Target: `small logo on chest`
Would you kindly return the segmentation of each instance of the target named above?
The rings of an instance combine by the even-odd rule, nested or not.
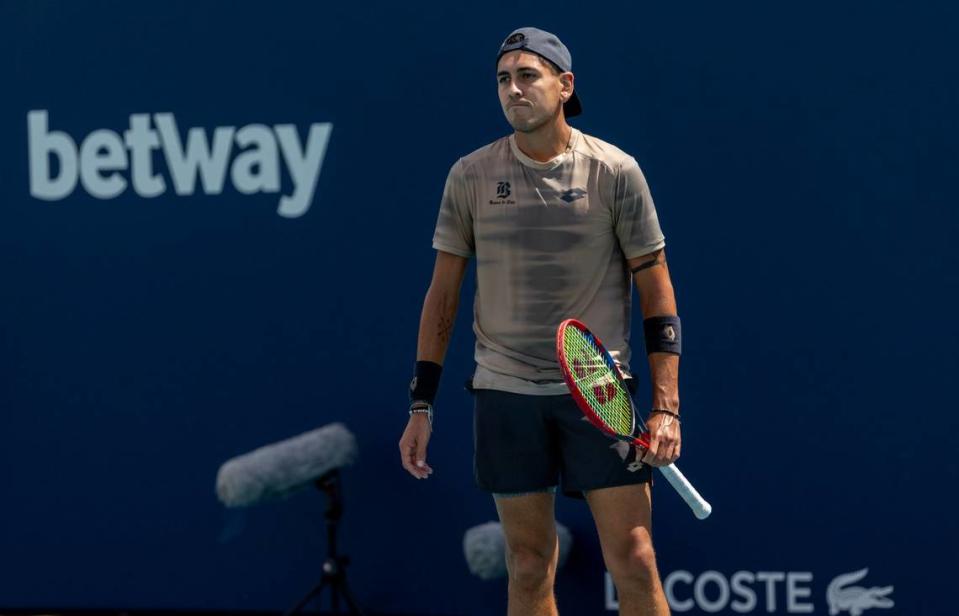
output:
[[[587,191],[581,188],[576,188],[572,189],[569,189],[561,193],[560,198],[567,203],[571,203],[583,197],[587,194]]]
[[[496,185],[496,198],[489,201],[490,205],[511,205],[516,203],[515,201],[508,198],[512,195],[510,182],[506,181],[499,181]]]

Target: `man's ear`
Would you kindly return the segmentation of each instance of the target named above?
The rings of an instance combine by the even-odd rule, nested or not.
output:
[[[563,91],[565,98],[569,98],[572,94],[574,86],[574,74],[570,72],[566,72],[559,75],[560,80],[563,86]]]

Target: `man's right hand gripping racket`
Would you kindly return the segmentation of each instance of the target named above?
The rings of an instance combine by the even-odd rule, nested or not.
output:
[[[561,323],[557,331],[557,356],[563,376],[574,399],[588,420],[603,432],[616,439],[648,449],[649,445],[648,430],[635,410],[632,400],[621,374],[612,358],[599,339],[582,323],[574,319],[569,319]],[[711,514],[711,505],[707,503],[674,464],[658,468],[690,507],[697,518],[704,519]],[[638,422],[640,435],[634,436]]]

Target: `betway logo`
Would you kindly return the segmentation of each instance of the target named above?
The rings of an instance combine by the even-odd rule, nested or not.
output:
[[[288,124],[273,125],[252,124],[241,127],[226,126],[213,128],[211,140],[202,127],[189,128],[184,146],[173,113],[134,114],[129,117],[129,128],[121,134],[106,129],[96,130],[86,136],[79,148],[68,133],[49,129],[48,110],[32,110],[28,114],[30,194],[38,199],[53,201],[64,199],[74,192],[78,182],[93,197],[106,200],[120,196],[131,184],[134,192],[143,197],[154,197],[164,194],[168,188],[167,178],[153,169],[154,150],[161,150],[176,195],[195,194],[198,177],[204,194],[213,195],[222,193],[228,170],[233,187],[242,194],[279,193],[281,189],[280,154],[293,184],[291,194],[280,196],[277,212],[283,217],[294,218],[304,215],[311,205],[332,129],[331,123],[314,123],[310,127],[305,146],[301,142],[295,126]],[[55,158],[59,164],[55,178],[51,162]],[[235,143],[238,153],[231,160]]]
[[[728,577],[719,571],[709,570],[696,575],[686,570],[676,570],[662,580],[665,594],[672,611],[679,613],[697,610],[708,613],[716,613],[728,610],[734,613],[771,613],[810,614],[817,611],[812,599],[813,572],[757,571],[738,571]],[[829,615],[834,616],[846,611],[852,616],[860,616],[867,610],[892,608],[895,602],[888,596],[893,592],[893,586],[868,588],[852,585],[867,576],[868,568],[856,572],[838,575],[829,584],[825,594]],[[610,573],[606,573],[605,606],[607,610],[617,610],[620,605]]]

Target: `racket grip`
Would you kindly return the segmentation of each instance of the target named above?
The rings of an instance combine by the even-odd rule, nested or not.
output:
[[[667,480],[678,493],[685,501],[698,519],[702,520],[708,517],[712,510],[711,506],[698,492],[674,464],[663,467],[659,467],[659,469]]]

